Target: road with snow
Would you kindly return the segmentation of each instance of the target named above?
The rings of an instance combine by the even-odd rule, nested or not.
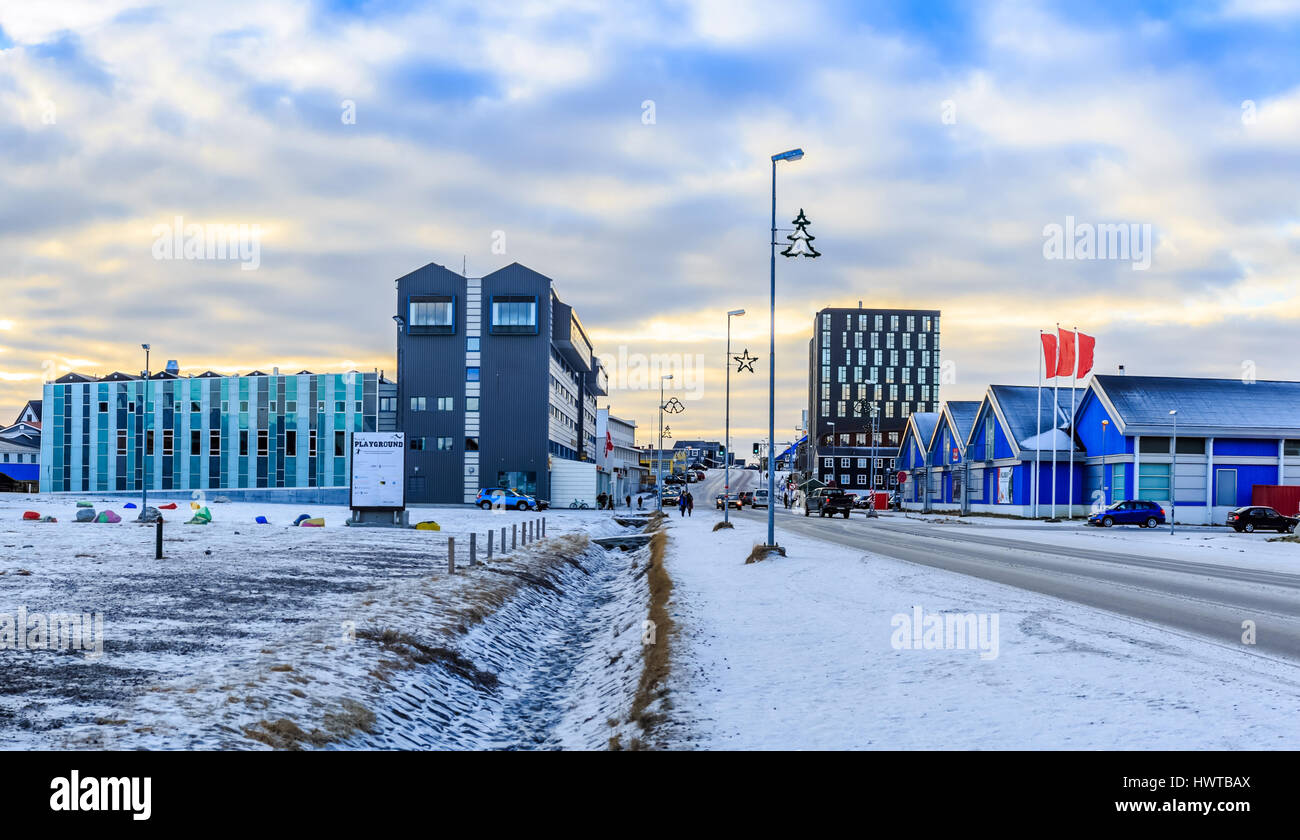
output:
[[[1257,651],[1300,661],[1300,574],[1259,568],[1250,564],[1205,563],[1150,555],[1122,544],[1105,549],[1055,543],[1039,529],[936,523],[901,517],[824,519],[778,508],[778,543],[783,532],[818,538],[856,549],[986,579],[1192,633],[1242,648],[1243,622],[1255,621]],[[750,519],[766,519],[766,511],[746,509],[738,515]]]

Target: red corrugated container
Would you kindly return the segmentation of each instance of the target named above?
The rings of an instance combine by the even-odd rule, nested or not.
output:
[[[1292,516],[1300,515],[1300,485],[1263,485],[1255,484],[1252,489],[1252,505],[1272,507],[1283,515]]]
[[[874,505],[876,510],[888,510],[888,506],[889,492],[877,491],[874,494]]]

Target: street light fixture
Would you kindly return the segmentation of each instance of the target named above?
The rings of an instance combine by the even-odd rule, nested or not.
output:
[[[1170,518],[1170,535],[1174,534],[1175,526],[1176,500],[1176,475],[1177,453],[1177,410],[1170,410],[1169,414],[1173,419],[1173,429],[1170,474],[1170,499],[1171,503]]]
[[[724,439],[725,443],[724,464],[724,491],[723,498],[724,522],[729,522],[729,468],[731,449],[731,442],[729,430],[729,395],[731,352],[730,348],[731,326],[731,318],[745,315],[745,309],[727,311],[726,385],[725,410],[725,422]]]
[[[768,484],[769,488],[774,486],[775,473],[773,460],[770,456],[771,445],[774,440],[774,422],[775,410],[774,406],[775,384],[775,265],[777,228],[776,223],[776,180],[777,162],[782,161],[798,161],[804,156],[802,149],[796,148],[772,156],[771,246],[770,251],[770,319],[769,352],[769,433]],[[775,546],[774,527],[774,508],[769,497],[768,513],[767,546]]]
[[[1106,471],[1107,463],[1106,440],[1106,434],[1109,424],[1108,418],[1101,421],[1102,429],[1102,474],[1103,508],[1107,506],[1111,503],[1109,481]]]

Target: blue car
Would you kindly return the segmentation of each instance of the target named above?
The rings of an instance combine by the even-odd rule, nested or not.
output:
[[[1127,500],[1114,503],[1108,507],[1089,516],[1086,524],[1104,527],[1110,527],[1117,525],[1135,524],[1141,527],[1153,528],[1167,523],[1164,510],[1155,502],[1140,500]]]
[[[516,490],[507,488],[485,488],[479,490],[475,504],[484,510],[495,508],[515,509],[520,511],[529,510],[537,511],[541,509],[541,505],[534,497],[523,494]]]

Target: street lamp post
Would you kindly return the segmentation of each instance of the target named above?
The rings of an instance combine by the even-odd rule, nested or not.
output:
[[[1108,418],[1101,421],[1102,429],[1102,473],[1103,509],[1110,504],[1109,480],[1106,470],[1107,465],[1106,438],[1106,434],[1109,424]]]
[[[662,470],[663,450],[663,423],[664,401],[664,382],[673,378],[672,374],[661,376],[661,396],[658,415],[659,425],[657,460],[657,509],[662,512],[663,478]]]
[[[1173,430],[1170,471],[1170,499],[1171,503],[1170,518],[1170,535],[1174,534],[1175,528],[1176,500],[1176,476],[1177,454],[1177,410],[1170,410],[1169,414],[1173,419]]]
[[[856,413],[861,414],[865,405],[868,407],[870,420],[869,427],[869,480],[868,493],[870,501],[867,510],[867,517],[876,517],[874,480],[875,476],[875,463],[878,450],[877,443],[878,413],[878,406],[874,396],[876,384],[876,380],[867,380],[859,384],[871,386],[873,396],[871,400],[859,399],[854,402],[853,406]]]
[[[724,466],[724,496],[723,501],[724,521],[729,522],[729,467],[731,448],[729,429],[729,393],[731,352],[730,348],[731,322],[732,317],[745,315],[745,309],[735,309],[727,312],[726,388],[725,425],[724,437],[725,443]]]
[[[150,379],[150,370],[149,357],[151,345],[142,343],[141,347],[145,351],[146,359],[142,392],[143,393],[141,406],[142,438],[145,444],[141,457],[142,463],[142,478],[141,482],[142,498],[141,512],[138,519],[143,522],[147,509],[147,489],[149,478],[149,467],[148,456],[150,448],[148,436],[148,394]]]
[[[769,349],[769,453],[774,436],[775,353],[775,265],[777,228],[776,223],[776,179],[777,163],[784,160],[793,161],[801,159],[804,154],[802,149],[795,148],[772,156],[772,170],[770,264],[770,324]],[[774,525],[774,508],[768,500],[767,546],[775,546]],[[774,463],[769,456],[768,463],[768,484],[769,488],[773,485],[775,476]]]

